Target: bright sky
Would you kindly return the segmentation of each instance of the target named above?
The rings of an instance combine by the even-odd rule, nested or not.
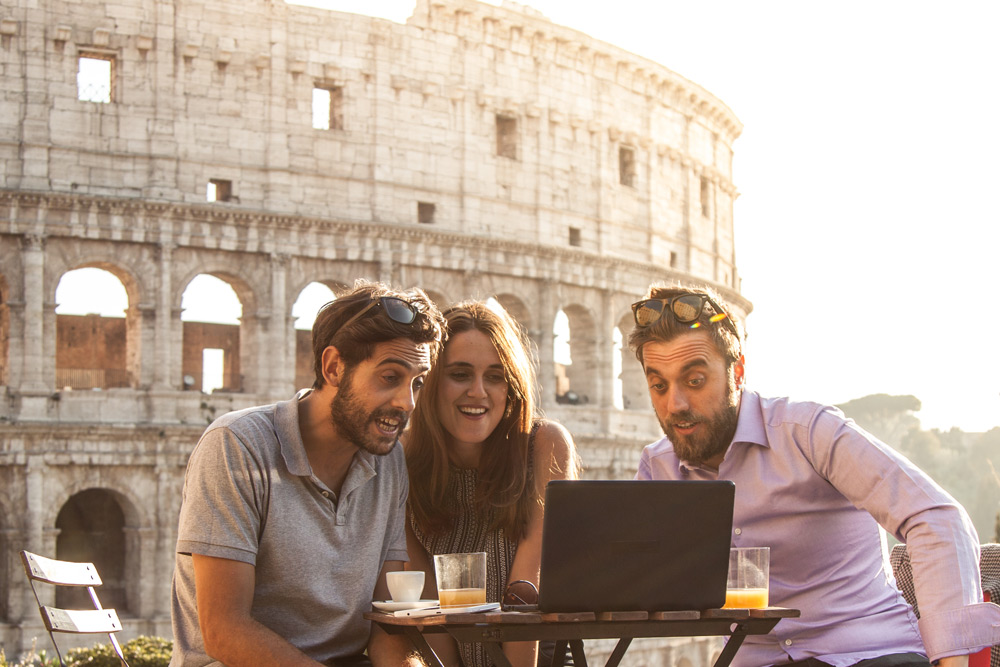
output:
[[[991,350],[1000,332],[996,293],[1000,218],[993,193],[1000,182],[1000,135],[998,83],[1000,4],[991,1],[855,0],[827,3],[792,0],[694,0],[656,3],[645,0],[531,0],[527,3],[554,21],[654,60],[711,91],[733,110],[746,127],[735,145],[737,255],[743,294],[755,304],[748,323],[747,361],[750,384],[764,393],[837,403],[874,393],[913,394],[924,403],[919,415],[925,428],[984,430],[1000,425],[1000,356]],[[404,21],[413,10],[413,0],[328,0],[327,7]]]
[[[1000,221],[994,193],[1000,180],[1000,93],[996,69],[1000,61],[1000,3],[991,1],[855,0],[827,3],[792,0],[689,0],[682,2],[567,0],[530,0],[526,3],[552,20],[651,59],[710,90],[733,110],[746,127],[735,149],[737,261],[743,278],[742,291],[754,304],[747,347],[748,379],[762,393],[838,403],[873,393],[913,394],[922,401],[921,421],[925,428],[980,430],[1000,426],[1000,356],[990,349],[1000,335],[996,293]],[[413,12],[412,0],[328,0],[327,7],[404,21]]]

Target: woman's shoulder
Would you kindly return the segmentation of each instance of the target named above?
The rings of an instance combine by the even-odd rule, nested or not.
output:
[[[538,419],[535,424],[533,439],[533,447],[535,452],[547,457],[551,456],[557,459],[574,458],[576,450],[575,445],[571,434],[563,425],[558,422],[546,419]]]

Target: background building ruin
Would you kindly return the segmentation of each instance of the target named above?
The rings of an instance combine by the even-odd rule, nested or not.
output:
[[[732,144],[743,127],[726,105],[702,88],[662,66],[548,21],[530,9],[457,0],[419,0],[407,24],[262,0],[39,0],[33,4],[0,2],[0,475],[0,643],[11,656],[45,635],[16,551],[95,560],[110,589],[104,596],[125,617],[126,633],[170,636],[170,578],[184,464],[204,426],[224,411],[286,398],[311,381],[308,334],[294,331],[290,307],[310,282],[341,288],[362,277],[424,287],[439,304],[493,296],[524,325],[537,345],[543,409],[574,433],[589,478],[632,477],[642,446],[659,435],[639,366],[614,343],[632,327],[629,306],[654,280],[675,280],[710,284],[746,315],[751,305],[740,295],[733,240]],[[125,319],[55,314],[55,290],[64,273],[83,267],[99,267],[117,276],[129,297]],[[198,274],[214,275],[233,286],[244,312],[238,326],[181,322],[181,295]],[[715,645],[695,642],[643,654],[648,665],[686,667],[706,662]],[[202,349],[222,348],[226,372],[222,389],[200,393]],[[552,325],[560,309],[569,320],[572,365],[555,363]],[[81,68],[95,68],[99,85],[77,83]]]

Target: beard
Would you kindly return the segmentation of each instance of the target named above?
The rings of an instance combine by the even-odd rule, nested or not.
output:
[[[395,446],[399,436],[378,436],[372,434],[372,426],[376,426],[380,419],[391,419],[398,422],[397,434],[402,433],[407,423],[407,414],[401,410],[381,409],[368,413],[354,390],[353,383],[353,374],[349,370],[331,404],[331,417],[335,431],[358,448],[378,456],[384,456],[390,453]]]
[[[672,414],[660,420],[661,428],[672,444],[675,452],[680,459],[690,463],[701,464],[725,452],[731,443],[737,427],[739,408],[739,404],[732,399],[736,388],[729,383],[723,405],[715,413],[709,416],[699,415],[689,410]],[[697,422],[702,425],[701,433],[682,435],[678,434],[672,423]]]

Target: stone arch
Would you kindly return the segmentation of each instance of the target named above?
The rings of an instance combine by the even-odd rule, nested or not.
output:
[[[567,365],[557,364],[557,393],[556,400],[561,403],[581,404],[596,400],[598,384],[597,376],[599,371],[598,339],[594,316],[587,307],[577,304],[570,304],[562,308],[569,324],[569,342],[571,363]],[[561,368],[564,374],[562,378],[558,377]]]
[[[619,387],[622,404],[622,408],[626,410],[645,410],[649,408],[649,401],[648,392],[642,367],[628,345],[628,337],[634,326],[634,321],[630,311],[618,319],[616,327],[622,336],[621,350],[617,353],[620,364],[620,372],[618,376],[620,383]]]
[[[55,314],[55,354],[56,388],[69,387],[74,389],[139,387],[141,380],[143,315],[139,305],[143,286],[135,271],[118,263],[81,256],[79,261],[67,264],[52,286],[51,300],[54,304],[56,291],[71,272],[86,269],[98,269],[111,275],[120,283],[126,294],[125,315],[124,322],[121,318],[98,315],[77,315]]]
[[[531,315],[531,311],[522,299],[516,295],[508,293],[503,293],[493,296],[504,308],[507,312],[522,328],[526,333],[531,331],[534,325]]]
[[[315,379],[311,326],[308,330],[295,328],[293,335],[295,349],[292,356],[295,360],[295,385],[296,389],[311,387]],[[319,284],[331,290],[330,300],[334,299],[337,293],[341,292],[346,288],[345,284],[336,281],[318,280],[311,280],[300,285],[292,304],[292,310],[296,307],[304,291],[312,284]],[[295,327],[293,316],[293,328]]]
[[[207,348],[223,349],[223,385],[220,389],[225,392],[250,392],[261,389],[261,378],[257,377],[254,371],[256,367],[254,352],[262,343],[256,315],[259,307],[258,291],[247,277],[231,270],[232,267],[220,268],[202,265],[187,272],[179,284],[176,303],[180,313],[180,306],[190,284],[198,275],[208,275],[227,283],[234,291],[241,307],[241,315],[237,325],[185,321],[181,323],[181,366],[182,386],[187,389],[199,389],[202,385],[202,351]]]
[[[137,610],[139,603],[130,593],[139,589],[139,546],[134,538],[135,518],[134,505],[121,493],[104,487],[90,487],[71,494],[58,508],[58,512],[51,525],[56,529],[55,558],[66,560],[94,562],[103,582],[99,595],[104,605],[125,613]],[[90,603],[86,593],[83,589],[67,589],[60,587],[56,592],[56,605],[62,607],[85,607]]]
[[[675,667],[693,667],[692,661],[687,657],[682,656],[676,661]],[[713,665],[714,663],[714,657],[713,659]]]

